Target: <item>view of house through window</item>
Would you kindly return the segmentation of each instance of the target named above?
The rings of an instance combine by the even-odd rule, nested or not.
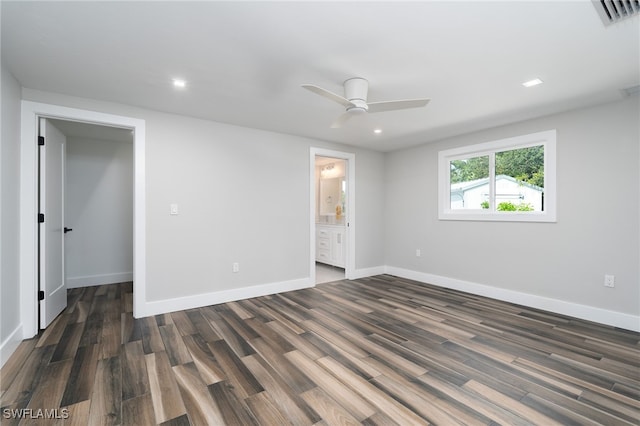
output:
[[[477,220],[510,220],[509,216],[516,217],[520,220],[549,221],[555,214],[555,205],[549,204],[549,190],[555,196],[555,131],[550,131],[439,152],[440,219]],[[542,215],[549,211],[551,205],[551,215]],[[545,176],[545,172],[553,174]]]
[[[451,209],[480,209],[489,198],[489,156],[482,156],[465,159],[450,160],[450,188]]]
[[[544,211],[544,145],[529,147],[495,153],[496,169],[496,211]]]
[[[544,145],[535,146],[498,152],[492,155],[494,160],[490,162],[491,156],[487,155],[463,159],[450,160],[450,209],[489,209],[493,208],[498,211],[544,211]],[[494,173],[490,173],[490,163],[494,164]],[[493,189],[494,197],[492,201],[490,188]],[[495,177],[491,180],[490,175]]]

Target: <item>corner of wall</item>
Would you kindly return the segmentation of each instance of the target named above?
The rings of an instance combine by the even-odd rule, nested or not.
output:
[[[18,346],[23,337],[23,329],[21,319],[20,300],[21,284],[19,252],[16,248],[20,245],[20,219],[21,215],[20,206],[20,148],[21,87],[18,81],[7,68],[5,64],[0,63],[0,90],[2,97],[0,104],[1,139],[0,158],[1,177],[0,202],[2,206],[0,217],[0,247],[1,257],[0,292],[2,296],[2,305],[0,309],[0,322],[3,326],[0,331],[0,366],[4,364]]]
[[[125,272],[84,276],[68,277],[66,279],[66,284],[68,289],[112,284],[133,281],[133,271]]]
[[[386,267],[384,266],[376,266],[378,267],[363,268],[357,269],[353,271],[351,275],[346,278],[351,279],[357,279],[364,278],[384,274]]]

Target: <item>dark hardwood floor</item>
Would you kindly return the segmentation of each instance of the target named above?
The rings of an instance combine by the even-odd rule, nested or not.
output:
[[[24,341],[0,372],[0,424],[240,425],[439,424],[638,425],[640,417],[640,334],[384,275],[365,279],[324,284],[308,289],[139,319],[132,318],[132,283],[69,290],[68,308],[38,337]],[[68,418],[48,420],[33,418],[46,413]],[[25,419],[12,418],[12,413],[29,414]]]

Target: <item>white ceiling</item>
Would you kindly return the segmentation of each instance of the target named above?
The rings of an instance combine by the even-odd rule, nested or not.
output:
[[[592,3],[585,1],[296,2],[16,2],[2,1],[2,61],[24,87],[114,102],[245,126],[390,151],[496,125],[622,98],[621,90],[640,84],[640,18],[636,17],[605,28]],[[343,112],[342,107],[299,87],[304,83],[316,84],[342,95],[342,81],[355,75],[370,81],[369,102],[429,96],[432,100],[426,108],[379,113],[353,118],[340,130],[328,126]],[[188,81],[186,89],[174,90],[170,81],[178,76]],[[521,83],[538,76],[545,84],[525,89]],[[382,128],[382,134],[373,134],[373,128]]]

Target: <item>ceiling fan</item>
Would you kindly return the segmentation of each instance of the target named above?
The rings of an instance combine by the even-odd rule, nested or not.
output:
[[[344,97],[327,90],[318,86],[310,84],[303,84],[302,87],[310,91],[340,104],[346,107],[346,111],[331,125],[331,128],[339,128],[348,120],[353,116],[367,113],[373,113],[396,110],[423,107],[431,100],[426,98],[375,102],[371,102],[367,103],[368,81],[363,78],[350,78],[344,82]]]

